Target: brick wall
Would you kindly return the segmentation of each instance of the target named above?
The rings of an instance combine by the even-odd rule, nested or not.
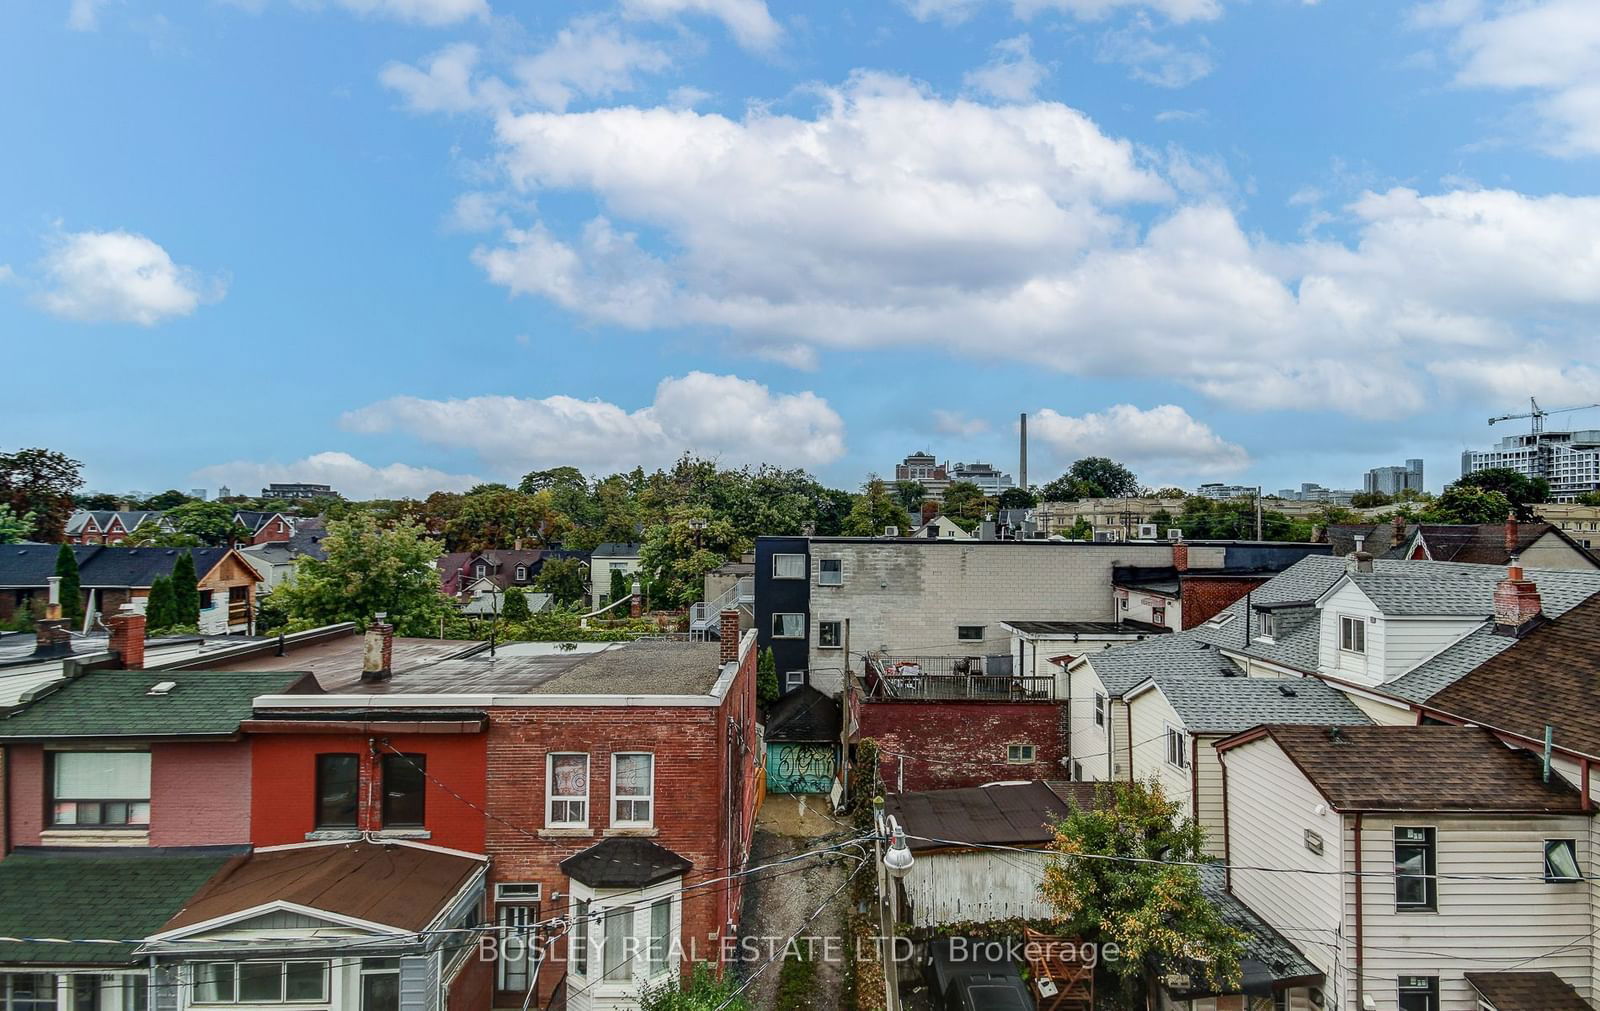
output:
[[[255,734],[251,741],[253,759],[252,842],[259,847],[303,842],[315,826],[316,755],[331,753],[354,753],[361,757],[365,828],[381,829],[381,771],[365,734]],[[382,738],[404,754],[423,754],[428,778],[424,801],[424,818],[430,844],[471,852],[485,852],[484,816],[472,807],[483,808],[485,801],[485,734],[395,734]],[[392,753],[380,747],[377,756]],[[450,795],[452,790],[467,802]]]
[[[880,771],[888,791],[912,791],[973,786],[1004,780],[1064,779],[1068,775],[1060,760],[1065,755],[1061,727],[1063,702],[890,702],[863,703],[860,710],[860,738],[874,738],[881,751]],[[1007,760],[1007,745],[1028,743],[1035,747],[1035,761],[1025,764],[1010,764]]]
[[[151,846],[185,846],[242,843],[250,842],[251,759],[249,743],[241,741],[214,743],[155,744],[151,748]]]
[[[1182,597],[1182,627],[1186,630],[1197,626],[1213,617],[1265,582],[1266,578],[1183,578],[1181,583]]]
[[[495,975],[493,963],[479,958],[478,953],[474,949],[453,980],[449,980],[444,1011],[485,1011],[492,1006],[492,998]],[[454,953],[446,952],[447,959]]]

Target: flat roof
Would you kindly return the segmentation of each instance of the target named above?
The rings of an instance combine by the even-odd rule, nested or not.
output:
[[[1045,637],[1086,636],[1111,636],[1115,635],[1136,636],[1171,633],[1171,629],[1161,625],[1131,619],[1120,621],[1061,621],[1007,620],[1002,624],[1022,634]]]

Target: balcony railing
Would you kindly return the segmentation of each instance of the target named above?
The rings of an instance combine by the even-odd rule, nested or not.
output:
[[[863,688],[868,700],[944,700],[967,699],[981,701],[1047,701],[1055,698],[1055,682],[1052,676],[1018,675],[1011,673],[1011,656],[994,657],[900,657],[868,658]]]

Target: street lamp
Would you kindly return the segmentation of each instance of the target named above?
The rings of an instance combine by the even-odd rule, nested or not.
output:
[[[898,822],[891,816],[888,820],[891,833],[890,845],[884,857],[884,864],[892,878],[898,881],[904,879],[914,864],[914,856],[906,844],[903,836],[899,834]]]
[[[896,818],[885,813],[882,796],[873,798],[874,818],[878,836],[876,843],[884,873],[879,878],[880,900],[881,931],[885,946],[884,962],[886,993],[886,1006],[889,1011],[900,1011],[897,950],[898,898],[898,882],[904,879],[915,862],[914,857],[906,843],[904,833]],[[889,841],[887,850],[882,849],[885,837]]]

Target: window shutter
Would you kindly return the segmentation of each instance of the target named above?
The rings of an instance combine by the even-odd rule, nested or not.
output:
[[[434,957],[430,956],[408,956],[399,958],[398,1006],[400,1011],[436,1011],[438,1004],[438,983]]]
[[[175,965],[157,965],[153,971],[149,981],[152,988],[148,1005],[153,1011],[176,1011],[179,1007],[179,993],[183,980],[183,976]]]

